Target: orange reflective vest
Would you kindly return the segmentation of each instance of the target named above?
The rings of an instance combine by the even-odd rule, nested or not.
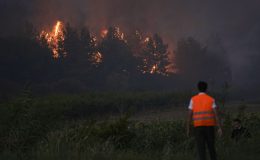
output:
[[[206,94],[200,94],[193,97],[192,98],[192,102],[193,118],[193,122],[195,127],[202,126],[216,126],[216,122],[215,115],[213,108],[214,99]]]

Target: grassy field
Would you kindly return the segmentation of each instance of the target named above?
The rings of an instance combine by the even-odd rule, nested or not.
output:
[[[42,97],[33,97],[29,92],[25,92],[20,96],[15,99],[0,104],[0,159],[7,160],[19,159],[38,160],[69,160],[73,159],[110,160],[130,160],[134,159],[165,160],[171,159],[188,160],[195,159],[196,155],[193,137],[186,137],[185,132],[185,127],[186,107],[190,94],[161,93],[151,92],[127,93],[93,93],[78,95],[53,95]],[[228,104],[222,111],[221,117],[223,121],[224,133],[223,137],[218,137],[216,146],[218,154],[220,160],[230,160],[235,159],[254,160],[260,157],[260,115],[257,105],[247,105],[243,103],[237,104]],[[232,119],[238,117],[243,120],[243,124],[251,131],[252,138],[246,139],[236,142],[230,139]]]

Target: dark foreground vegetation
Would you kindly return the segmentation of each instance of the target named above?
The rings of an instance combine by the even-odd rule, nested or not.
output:
[[[185,122],[181,120],[172,121],[160,120],[145,122],[131,120],[131,115],[137,112],[144,112],[151,109],[160,109],[177,106],[184,106],[183,104],[187,99],[188,95],[183,94],[163,93],[96,93],[80,95],[54,95],[46,97],[36,98],[31,96],[30,92],[24,92],[21,96],[8,102],[1,103],[0,108],[0,159],[7,160],[17,159],[42,160],[53,160],[90,159],[94,160],[105,159],[121,160],[142,159],[163,160],[172,159],[189,160],[194,159],[195,154],[194,143],[194,139],[186,137],[185,132]],[[230,160],[234,159],[253,160],[260,156],[260,115],[257,113],[246,113],[243,106],[236,112],[229,113],[222,108],[223,112],[222,115],[224,127],[224,133],[223,137],[217,139],[217,149],[220,160]],[[230,139],[232,118],[238,118],[242,119],[243,123],[251,132],[253,138],[247,139],[241,139],[238,143]],[[109,118],[112,114],[114,118]]]

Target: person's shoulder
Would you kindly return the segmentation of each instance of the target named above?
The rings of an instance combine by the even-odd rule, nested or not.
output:
[[[214,101],[216,100],[211,96],[212,95],[206,94],[204,95],[206,96],[210,99]]]
[[[191,99],[195,98],[204,97],[208,98],[212,100],[216,100],[214,98],[206,93],[202,93],[204,94],[197,94],[191,97],[193,98]]]
[[[191,99],[195,99],[199,97],[199,94],[195,94],[197,95],[193,95]]]

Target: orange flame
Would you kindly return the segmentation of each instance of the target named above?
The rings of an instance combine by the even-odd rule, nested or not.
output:
[[[123,32],[121,32],[119,27],[114,28],[116,29],[116,31],[115,35],[116,33],[115,37],[116,37],[120,40],[124,41],[125,43],[128,41],[125,40],[125,36]]]
[[[58,20],[55,26],[55,30],[54,35],[56,38],[59,34],[60,32],[61,34],[61,28],[60,30],[61,26],[61,22],[59,21]]]
[[[60,41],[64,41],[65,37],[64,39],[63,26],[63,25],[61,21],[57,21],[51,32],[42,31],[40,35],[40,38],[44,38],[47,42],[48,43],[48,47],[52,50],[53,58],[59,58],[60,55],[59,54],[60,47],[59,44]],[[64,55],[67,53],[63,53]]]
[[[104,38],[107,36],[108,32],[108,30],[107,29],[103,29],[102,31],[101,29],[101,37]]]
[[[151,40],[150,39],[148,36],[147,38],[145,38],[144,42],[147,43]]]
[[[121,32],[119,27],[115,27],[114,29],[116,30],[114,32],[113,35],[114,33],[113,37],[115,37],[117,39],[124,41],[126,44],[127,42],[127,40],[125,38],[125,34],[122,32]],[[109,30],[107,29],[102,29],[100,32],[100,36],[103,38],[107,37]]]
[[[155,66],[154,64],[150,72],[152,74],[156,73],[158,67],[156,63]]]
[[[95,51],[91,57],[91,60],[93,64],[97,65],[101,63],[102,63],[103,57],[101,53],[97,51],[96,52]]]

